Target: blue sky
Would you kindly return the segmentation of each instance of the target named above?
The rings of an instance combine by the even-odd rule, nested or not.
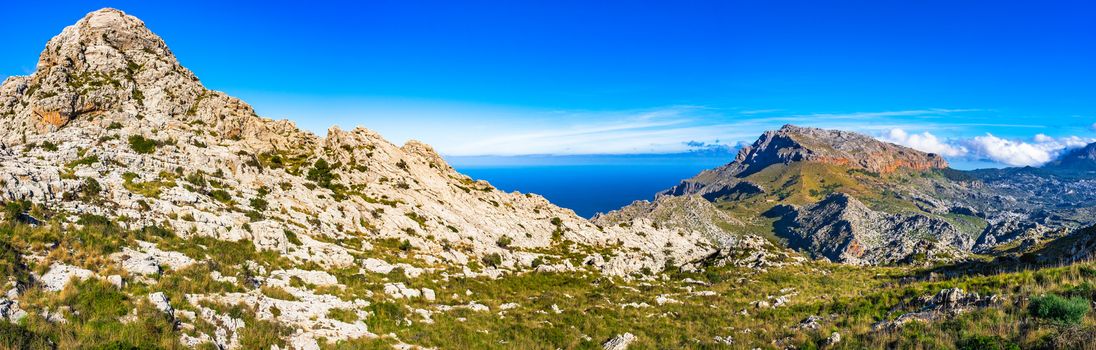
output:
[[[948,156],[956,163],[1034,165],[1096,137],[1096,6],[1085,2],[933,1],[668,1],[664,2],[522,1],[421,2],[413,1],[337,2],[305,5],[295,2],[202,2],[94,1],[37,3],[25,1],[1,5],[9,15],[0,24],[0,76],[30,74],[46,41],[87,12],[109,5],[142,18],[211,89],[221,90],[250,102],[265,117],[293,119],[301,126],[322,134],[333,123],[346,128],[361,125],[377,130],[396,143],[419,138],[448,155],[594,154],[671,153],[713,144],[733,145],[785,123],[854,130]]]

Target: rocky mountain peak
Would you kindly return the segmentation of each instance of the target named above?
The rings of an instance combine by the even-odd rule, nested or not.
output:
[[[26,136],[54,132],[75,121],[97,119],[106,126],[113,122],[126,125],[137,124],[166,127],[173,121],[190,122],[207,110],[198,105],[206,97],[215,97],[207,101],[234,107],[244,116],[254,114],[246,104],[206,90],[192,73],[180,65],[163,40],[149,30],[141,20],[114,9],[102,9],[89,14],[50,40],[40,56],[36,71],[31,76],[8,78],[0,88],[0,126],[11,131],[3,141],[8,144],[21,143]],[[218,118],[227,120],[238,129],[245,121],[238,118]]]
[[[51,68],[60,67],[76,71],[108,73],[126,69],[131,60],[127,58],[138,52],[142,52],[168,64],[178,66],[177,61],[163,40],[149,30],[141,20],[116,9],[106,8],[89,13],[75,24],[64,29],[62,33],[50,40],[41,55],[38,65],[38,71],[47,71]]]
[[[50,40],[35,74],[7,79],[0,88],[0,202],[26,200],[58,213],[92,213],[136,229],[152,225],[176,232],[180,239],[205,238],[230,241],[249,241],[259,251],[277,251],[295,263],[344,268],[361,262],[361,251],[372,245],[398,244],[404,262],[412,250],[423,266],[462,266],[478,259],[493,274],[523,270],[572,271],[571,261],[544,254],[575,254],[616,247],[627,250],[593,264],[603,272],[621,276],[649,269],[661,269],[669,261],[692,261],[708,255],[713,241],[700,233],[647,227],[599,227],[535,194],[506,193],[455,171],[431,146],[415,140],[398,147],[364,126],[347,131],[333,126],[323,138],[297,128],[292,122],[261,118],[249,104],[223,93],[206,89],[191,72],[181,66],[161,39],[137,19],[118,10],[106,9],[91,13]]]
[[[889,173],[902,169],[923,170],[945,168],[949,165],[940,155],[922,152],[909,148],[880,141],[868,136],[854,132],[795,126],[788,124],[778,130],[765,132],[755,143],[742,149],[736,158],[740,175],[748,175],[774,164],[804,161],[834,164],[856,168],[878,173]]]

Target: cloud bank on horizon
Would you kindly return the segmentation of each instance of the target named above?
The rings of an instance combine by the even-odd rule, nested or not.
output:
[[[969,138],[951,139],[943,140],[929,132],[911,133],[896,127],[883,135],[879,136],[881,140],[907,146],[924,152],[937,153],[949,159],[961,159],[986,161],[1009,166],[1038,166],[1054,160],[1069,150],[1083,147],[1089,143],[1096,142],[1096,138],[1075,136],[1059,137],[1052,137],[1042,133],[1035,134],[1030,140],[1000,138],[990,133]]]
[[[409,132],[405,128],[389,127],[380,119],[369,127],[378,129],[398,143],[411,138],[425,140],[447,156],[600,155],[664,154],[698,152],[729,152],[756,139],[761,133],[788,124],[855,131],[870,135],[882,140],[941,155],[953,162],[973,162],[983,166],[1038,166],[1055,159],[1067,151],[1096,141],[1096,124],[1090,124],[1078,116],[1075,127],[1067,128],[1030,123],[1028,119],[1001,118],[992,110],[968,109],[933,109],[840,113],[791,113],[776,109],[749,109],[683,105],[643,110],[607,111],[575,111],[497,110],[479,113],[452,107],[419,112],[399,112],[388,110],[382,113],[409,114],[433,113],[437,124],[453,123]],[[473,113],[480,118],[463,117]],[[384,118],[398,121],[404,118]]]

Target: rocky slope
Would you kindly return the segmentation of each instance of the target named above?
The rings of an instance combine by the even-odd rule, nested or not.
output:
[[[254,242],[256,246],[327,266],[354,264],[343,247],[313,239],[340,240],[362,233],[371,238],[407,239],[424,258],[461,264],[477,257],[498,252],[507,267],[534,258],[495,243],[507,236],[510,248],[541,248],[559,245],[563,240],[594,246],[622,244],[626,249],[664,243],[621,227],[599,228],[535,195],[499,192],[488,184],[457,173],[429,146],[412,140],[400,148],[363,127],[345,131],[335,127],[323,138],[296,128],[291,122],[260,118],[247,103],[203,87],[195,76],[179,64],[162,40],[150,32],[140,20],[115,10],[101,10],[90,14],[49,42],[33,76],[9,78],[0,89],[0,125],[3,129],[2,193],[4,201],[24,199],[66,211],[129,218],[128,227],[164,224],[180,233]],[[101,190],[95,201],[79,197],[93,180]],[[701,253],[698,245],[686,244],[673,254]],[[651,267],[663,265],[661,250],[647,258]],[[286,233],[301,237],[301,243],[291,242]],[[635,269],[613,270],[624,274]]]
[[[288,290],[295,302],[283,302],[252,292],[186,294],[169,301],[178,309],[188,304],[186,324],[214,324],[215,332],[190,332],[183,343],[238,347],[235,335],[241,323],[201,304],[206,301],[258,307],[260,320],[278,318],[267,310],[272,306],[299,331],[293,337],[294,348],[315,348],[318,339],[339,340],[371,334],[363,325],[330,320],[327,309],[364,307],[364,301],[334,299],[288,281],[304,279],[309,286],[346,288],[345,281],[321,270],[387,274],[394,270],[413,276],[456,268],[464,277],[493,276],[530,271],[573,271],[590,269],[609,275],[630,276],[709,258],[727,243],[709,227],[661,226],[657,224],[598,226],[533,194],[506,193],[454,171],[430,146],[413,140],[400,147],[361,127],[347,131],[334,127],[323,137],[296,128],[292,122],[261,118],[247,103],[205,87],[139,19],[109,8],[88,14],[47,43],[32,76],[7,78],[0,89],[0,200],[16,207],[13,219],[26,224],[59,227],[63,233],[109,222],[120,230],[166,230],[184,241],[205,238],[241,243],[288,260],[274,265],[253,261],[229,266],[212,278],[233,281],[246,278],[248,288],[275,287]],[[12,291],[5,302],[18,301],[20,292],[43,284],[59,291],[73,275],[82,279],[97,276],[122,283],[135,280],[154,286],[158,272],[216,263],[213,257],[167,250],[166,244],[185,251],[174,239],[160,242],[130,241],[108,261],[71,259],[54,261],[51,245],[33,245],[21,255],[47,257],[34,264],[53,267],[30,280],[9,280]],[[391,295],[406,295],[399,286]],[[157,296],[156,305],[168,305]]]
[[[654,203],[639,203],[632,205],[651,213],[666,197],[701,196],[725,212],[704,217],[728,216],[741,222],[760,215],[772,220],[729,230],[759,235],[771,234],[784,241],[785,245],[814,257],[858,265],[870,265],[951,261],[977,253],[993,253],[995,247],[1060,230],[1090,226],[1096,205],[1096,188],[1092,179],[1076,172],[1086,164],[1086,149],[1076,151],[1044,169],[1024,168],[983,170],[967,172],[950,169],[942,158],[854,133],[786,125],[779,130],[766,132],[756,142],[740,151],[734,162],[702,173],[658,195]],[[620,212],[636,212],[631,207]]]

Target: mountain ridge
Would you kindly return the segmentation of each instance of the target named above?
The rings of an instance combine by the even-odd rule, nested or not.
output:
[[[1083,227],[1094,223],[1088,218],[1095,210],[1096,187],[1082,176],[1071,175],[1076,167],[1052,164],[1045,168],[962,171],[951,169],[941,156],[892,144],[853,132],[786,125],[778,130],[764,132],[753,144],[742,149],[732,162],[701,173],[657,194],[655,201],[632,204],[646,212],[657,212],[658,200],[665,197],[700,196],[725,211],[719,215],[706,215],[711,218],[729,215],[747,226],[729,229],[763,236],[773,235],[785,245],[811,256],[854,265],[872,265],[960,261],[981,253],[993,251],[992,247],[1056,231]],[[1069,154],[1080,160],[1077,164],[1084,164],[1087,147]],[[754,216],[765,217],[772,221],[746,220]],[[612,212],[594,220],[621,216]],[[637,212],[627,207],[619,212]]]
[[[349,305],[325,299],[309,288],[278,285],[287,272],[297,270],[343,288],[359,278],[388,278],[392,270],[408,276],[432,275],[459,278],[490,278],[536,272],[596,273],[628,279],[638,278],[713,256],[729,242],[689,227],[660,227],[656,224],[600,227],[535,194],[507,193],[457,172],[430,146],[413,139],[398,147],[364,126],[346,130],[333,126],[324,138],[297,128],[292,121],[262,118],[244,101],[206,88],[140,20],[112,8],[90,13],[48,42],[33,75],[6,79],[0,91],[0,199],[45,228],[57,227],[66,232],[107,224],[111,231],[164,232],[160,238],[124,239],[126,245],[91,254],[95,259],[80,260],[55,251],[88,249],[44,242],[27,246],[26,256],[43,256],[49,271],[23,282],[9,281],[8,287],[18,291],[45,285],[60,288],[73,275],[156,285],[156,272],[176,267],[157,259],[168,256],[208,262],[214,258],[184,242],[207,246],[241,243],[234,249],[278,256],[270,261],[247,261],[216,267],[217,276],[244,280],[244,289],[285,287],[298,302],[277,307],[284,312],[293,310],[291,326],[301,330],[290,339],[311,349],[321,339],[342,340],[371,335],[360,324],[340,322],[307,305]],[[187,293],[165,290],[169,302],[198,313],[182,322],[188,325],[211,323],[219,334],[238,334],[199,301],[248,305],[263,311],[272,304],[260,294]],[[233,337],[214,337],[212,333],[188,333],[185,343],[231,348],[241,346]],[[2,303],[20,299],[15,292]]]

